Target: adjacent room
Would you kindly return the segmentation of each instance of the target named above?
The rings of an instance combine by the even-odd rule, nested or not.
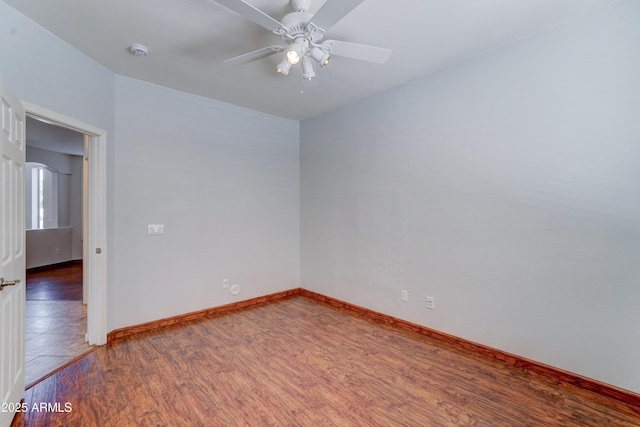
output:
[[[627,426],[640,424],[640,78],[640,2],[633,0],[491,0],[469,1],[295,0],[79,1],[0,0],[0,75],[30,116],[47,117],[88,134],[96,176],[104,176],[105,191],[90,199],[89,264],[89,351],[84,357],[51,370],[27,389],[13,425],[524,425]],[[43,402],[55,411],[32,411]]]
[[[86,305],[83,275],[83,229],[86,222],[84,203],[87,198],[85,194],[86,159],[84,155],[84,134],[27,117],[26,125],[25,190],[26,236],[25,246],[26,252],[25,355],[25,382],[28,386],[88,350],[90,346],[84,341],[87,332]]]

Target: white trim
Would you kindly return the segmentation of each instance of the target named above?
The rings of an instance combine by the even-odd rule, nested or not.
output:
[[[89,232],[85,239],[87,243],[88,263],[88,279],[87,340],[90,344],[103,345],[107,341],[107,241],[106,184],[107,134],[105,130],[93,126],[26,102],[22,101],[27,114],[63,127],[71,129],[88,135],[89,175],[88,228]],[[100,255],[96,252],[99,247]]]

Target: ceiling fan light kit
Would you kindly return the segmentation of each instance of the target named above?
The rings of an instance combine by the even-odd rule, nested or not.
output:
[[[288,75],[291,68],[292,64],[285,59],[283,59],[277,66],[277,72],[286,76]]]
[[[302,75],[303,79],[311,80],[316,75],[314,69],[313,64],[309,58],[305,57],[303,60],[302,65],[303,74]]]
[[[312,60],[324,68],[328,65],[332,55],[381,64],[387,61],[391,54],[389,49],[336,40],[323,40],[326,31],[362,2],[364,0],[327,0],[323,6],[314,14],[308,12],[311,0],[291,0],[292,13],[285,15],[280,22],[243,0],[214,0],[224,6],[240,14],[267,29],[280,36],[286,44],[285,46],[270,46],[226,60],[224,64],[237,65],[245,64],[284,51],[284,58],[276,67],[277,72],[286,76],[294,65],[301,65],[303,79],[310,80],[316,76]]]
[[[293,65],[297,65],[304,56],[306,56],[306,53],[309,43],[307,39],[301,37],[294,40],[285,53],[285,57],[288,62]]]
[[[325,68],[331,58],[329,54],[320,48],[318,47],[313,47],[310,52],[310,55],[314,60],[320,64],[322,68]]]

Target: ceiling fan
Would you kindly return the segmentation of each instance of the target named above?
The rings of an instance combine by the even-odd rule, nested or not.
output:
[[[326,32],[364,0],[328,0],[314,15],[308,12],[311,0],[291,0],[291,6],[294,11],[286,15],[279,21],[275,19],[243,0],[214,0],[218,3],[240,14],[281,37],[285,43],[284,45],[272,45],[225,60],[224,64],[241,65],[279,53],[284,52],[283,60],[277,65],[277,72],[286,76],[293,66],[300,64],[303,79],[311,80],[316,76],[313,62],[324,68],[329,62],[331,56],[340,56],[375,63],[382,64],[388,60],[391,54],[391,50],[383,48],[336,40],[323,40]]]

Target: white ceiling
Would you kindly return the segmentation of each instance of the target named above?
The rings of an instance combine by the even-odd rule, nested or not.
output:
[[[319,78],[317,86],[302,89],[300,74],[292,72],[286,77],[274,72],[281,55],[276,55],[238,67],[223,65],[223,60],[263,47],[281,43],[281,39],[267,30],[211,0],[3,0],[116,73],[292,119],[305,119],[466,59],[586,13],[590,13],[620,0],[402,0],[394,2],[386,0],[366,0],[328,31],[325,39],[335,39],[389,48],[394,52],[386,64],[376,65],[338,57],[333,58],[327,68],[318,71]],[[251,4],[277,19],[289,12],[289,0],[246,0]],[[128,54],[128,45],[139,42],[149,48],[150,56],[142,58]],[[313,0],[311,9],[314,13],[326,0]]]
[[[42,121],[28,116],[26,123],[26,146],[33,147],[49,151],[72,155],[82,156],[84,153],[84,135],[76,131],[48,123]]]

